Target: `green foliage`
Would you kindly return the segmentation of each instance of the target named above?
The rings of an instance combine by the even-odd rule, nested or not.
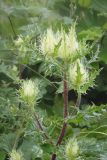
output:
[[[5,154],[2,150],[0,153],[0,158],[1,160],[5,160],[6,155]]]

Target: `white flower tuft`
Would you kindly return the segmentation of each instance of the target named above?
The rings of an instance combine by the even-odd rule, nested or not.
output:
[[[62,28],[61,31],[57,31],[55,34],[51,28],[46,30],[48,31],[46,33],[41,39],[41,50],[45,55],[53,57],[59,57],[64,60],[68,60],[72,58],[73,58],[73,55],[74,57],[76,51],[78,50],[79,46],[76,35],[75,29],[76,28],[72,27],[71,28],[67,34]],[[55,52],[55,48],[57,45],[57,49]]]
[[[38,95],[38,88],[32,80],[25,80],[27,81],[23,81],[22,85],[19,91],[20,93],[20,97],[26,102],[30,105],[34,104],[36,102]]]
[[[64,33],[66,32],[62,30],[61,33],[61,40],[62,38],[61,44],[58,51],[58,56],[65,60],[69,60],[69,59],[74,57],[77,50],[78,50],[79,46],[76,36],[75,28],[73,27],[71,27],[68,33]]]
[[[76,158],[78,155],[79,151],[79,147],[76,139],[70,139],[66,146],[65,152],[66,154],[67,159],[69,160],[73,159],[71,160],[76,160]]]
[[[53,56],[55,47],[55,44],[56,46],[58,42],[60,37],[57,37],[57,33],[56,35],[51,28],[49,29],[47,29],[47,31],[45,35],[43,35],[45,36],[41,38],[41,49],[43,53],[48,55],[49,56]]]

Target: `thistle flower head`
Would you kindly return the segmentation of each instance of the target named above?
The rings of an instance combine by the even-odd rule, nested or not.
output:
[[[76,139],[70,139],[66,146],[65,152],[66,154],[67,159],[69,160],[73,159],[71,160],[76,160],[76,158],[78,155],[79,151],[79,147]]]
[[[41,39],[41,51],[48,56],[53,56],[54,54],[55,45],[57,45],[59,38],[57,35],[58,34],[55,34],[51,28],[49,30],[48,28],[46,34],[44,34],[44,35]]]
[[[77,51],[79,46],[78,43],[76,36],[75,28],[73,27],[71,27],[68,33],[64,33],[66,32],[63,30],[61,32],[61,44],[58,51],[58,56],[63,59],[66,60],[68,60],[74,57],[76,53],[76,51]]]
[[[74,89],[77,89],[85,84],[89,78],[88,70],[86,68],[84,64],[84,63],[79,60],[78,60],[72,65],[71,66],[69,70],[69,72],[70,82],[71,82]]]
[[[20,93],[20,97],[26,102],[30,105],[34,104],[37,99],[38,95],[38,88],[32,80],[25,80],[27,81],[23,81],[22,85],[19,91]]]
[[[71,27],[71,28],[67,34],[64,30],[65,29],[61,29],[61,31],[57,31],[55,34],[52,29],[48,29],[46,33],[41,39],[41,51],[48,56],[54,57],[58,57],[64,60],[68,60],[74,57],[75,53],[78,49],[78,44],[76,36],[75,27]],[[56,54],[55,52],[56,46],[57,47]]]
[[[22,152],[17,152],[16,150],[12,150],[11,154],[10,155],[10,160],[24,160],[22,154]]]

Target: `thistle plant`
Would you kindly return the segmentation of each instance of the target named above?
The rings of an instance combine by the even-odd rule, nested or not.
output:
[[[48,29],[47,31],[41,39],[41,44],[40,49],[43,55],[45,55],[46,60],[47,59],[50,58],[58,62],[58,63],[62,69],[61,73],[63,76],[63,89],[64,107],[64,111],[63,115],[64,121],[62,128],[57,141],[56,144],[56,146],[60,146],[64,137],[67,126],[67,124],[66,120],[68,116],[68,92],[70,89],[74,89],[77,93],[78,95],[76,105],[78,107],[80,106],[81,98],[81,94],[86,92],[87,91],[89,87],[93,87],[94,83],[94,80],[99,72],[95,71],[96,72],[91,73],[92,67],[90,67],[87,65],[85,64],[89,61],[87,61],[85,55],[90,53],[90,51],[92,48],[93,47],[89,46],[84,42],[79,42],[77,39],[77,37],[75,29],[75,25],[69,29],[68,33],[67,34],[63,28],[62,28],[55,33],[52,29]],[[55,152],[52,156],[52,160],[56,160],[56,155]],[[67,152],[69,149],[71,147],[67,147]],[[68,146],[70,146],[70,143],[72,142],[69,142]],[[74,145],[74,149],[76,145]],[[69,152],[73,152],[73,149],[72,151]],[[60,60],[61,58],[61,62]]]
[[[39,117],[36,112],[34,107],[35,107],[36,104],[37,106],[37,101],[39,98],[39,89],[37,85],[39,84],[35,84],[34,81],[30,80],[24,80],[22,83],[22,84],[19,90],[19,95],[20,99],[24,101],[25,105],[26,103],[28,107],[28,112],[30,113],[30,117],[31,115],[35,120],[38,127],[43,134],[46,139],[49,139],[48,135],[44,132],[44,130],[42,126],[42,124],[39,119],[38,117]]]
[[[107,159],[107,124],[107,105],[98,106],[102,103],[106,103],[107,79],[106,75],[107,71],[106,67],[107,59],[106,51],[107,49],[106,43],[107,37],[107,25],[106,21],[107,13],[107,0],[99,0],[70,0],[66,1],[62,0],[19,0],[14,1],[10,0],[1,0],[0,3],[0,24],[1,28],[0,43],[0,108],[0,159],[19,160],[32,160],[36,159],[43,160],[72,160]],[[96,81],[98,86],[91,90],[89,89],[95,86],[95,79],[99,72],[98,67],[105,67]],[[76,30],[76,24],[72,25],[75,19],[79,22],[78,29],[78,36]],[[101,49],[98,62],[96,61],[98,57],[99,49]],[[50,26],[43,34],[44,29],[49,26]],[[89,105],[89,103],[95,103],[95,105]],[[14,38],[14,43],[11,42]],[[76,96],[74,99],[74,93]],[[85,96],[84,94],[89,94]]]
[[[77,101],[75,106],[79,108],[81,101],[81,94],[85,94],[89,87],[93,87],[95,78],[99,72],[94,69],[88,61],[85,55],[89,54],[92,47],[87,45],[85,42],[82,42],[78,41],[75,29],[75,25],[74,25],[68,30],[67,34],[63,28],[62,28],[56,32],[53,31],[52,28],[47,29],[46,33],[43,34],[40,39],[39,47],[39,51],[40,57],[43,57],[43,63],[46,64],[48,59],[48,70],[52,65],[56,67],[58,71],[59,75],[59,76],[63,82],[63,90],[62,92],[64,104],[63,111],[63,124],[60,132],[56,142],[55,148],[60,147],[64,138],[66,130],[68,125],[67,123],[67,119],[69,114],[68,101],[68,93],[71,89],[75,90],[78,96],[77,97]],[[35,84],[34,81],[30,80],[24,80],[21,85],[19,92],[20,97],[25,103],[30,108],[29,111],[33,111],[31,113],[35,119],[39,129],[41,130],[45,138],[45,139],[49,140],[50,144],[53,144],[53,142],[44,130],[44,128],[41,123],[38,117],[39,117],[35,111],[35,106],[39,97],[39,91],[38,84]],[[78,154],[78,149],[79,151],[78,145],[76,140],[70,140],[66,146],[66,152],[67,158],[68,160],[72,159],[75,160],[75,159]],[[19,40],[15,42],[17,46],[19,46],[20,51],[23,51],[24,41],[22,37],[19,37]],[[51,160],[56,160],[57,155],[55,151],[52,155]],[[53,71],[51,75],[54,75]],[[35,45],[37,45],[36,42]],[[52,63],[53,61],[54,65]]]

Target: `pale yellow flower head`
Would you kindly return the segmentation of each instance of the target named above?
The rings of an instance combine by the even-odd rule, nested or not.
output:
[[[83,62],[82,62],[78,59],[75,63],[71,65],[69,71],[69,75],[71,84],[75,90],[76,89],[77,89],[82,86],[88,81],[89,77],[88,70],[87,71],[86,67]]]
[[[65,151],[67,159],[68,160],[76,160],[77,155],[78,157],[79,151],[79,147],[76,139],[70,139],[66,146]]]
[[[41,39],[41,50],[45,55],[50,56],[53,58],[56,57],[58,57],[62,59],[67,61],[68,60],[74,57],[79,47],[76,35],[75,29],[74,25],[73,27],[71,27],[68,33],[65,32],[63,28],[62,27],[61,31],[58,30],[55,34],[51,28],[46,30],[48,31],[46,33]]]
[[[20,96],[24,101],[30,105],[34,104],[36,102],[38,95],[38,88],[32,80],[25,80],[27,81],[23,81],[22,85],[19,91],[20,92]]]
[[[63,30],[61,32],[61,44],[58,51],[58,57],[59,57],[65,60],[68,60],[74,57],[79,47],[79,46],[76,35],[75,28],[73,27],[71,27],[68,33],[64,33],[66,32]]]
[[[10,155],[10,160],[24,160],[22,154],[22,152],[17,152],[16,150],[12,150],[11,154]]]
[[[48,56],[53,56],[54,54],[55,45],[57,45],[60,37],[57,36],[57,33],[56,35],[51,28],[47,29],[46,35],[45,33],[43,37],[41,37],[41,51]]]

